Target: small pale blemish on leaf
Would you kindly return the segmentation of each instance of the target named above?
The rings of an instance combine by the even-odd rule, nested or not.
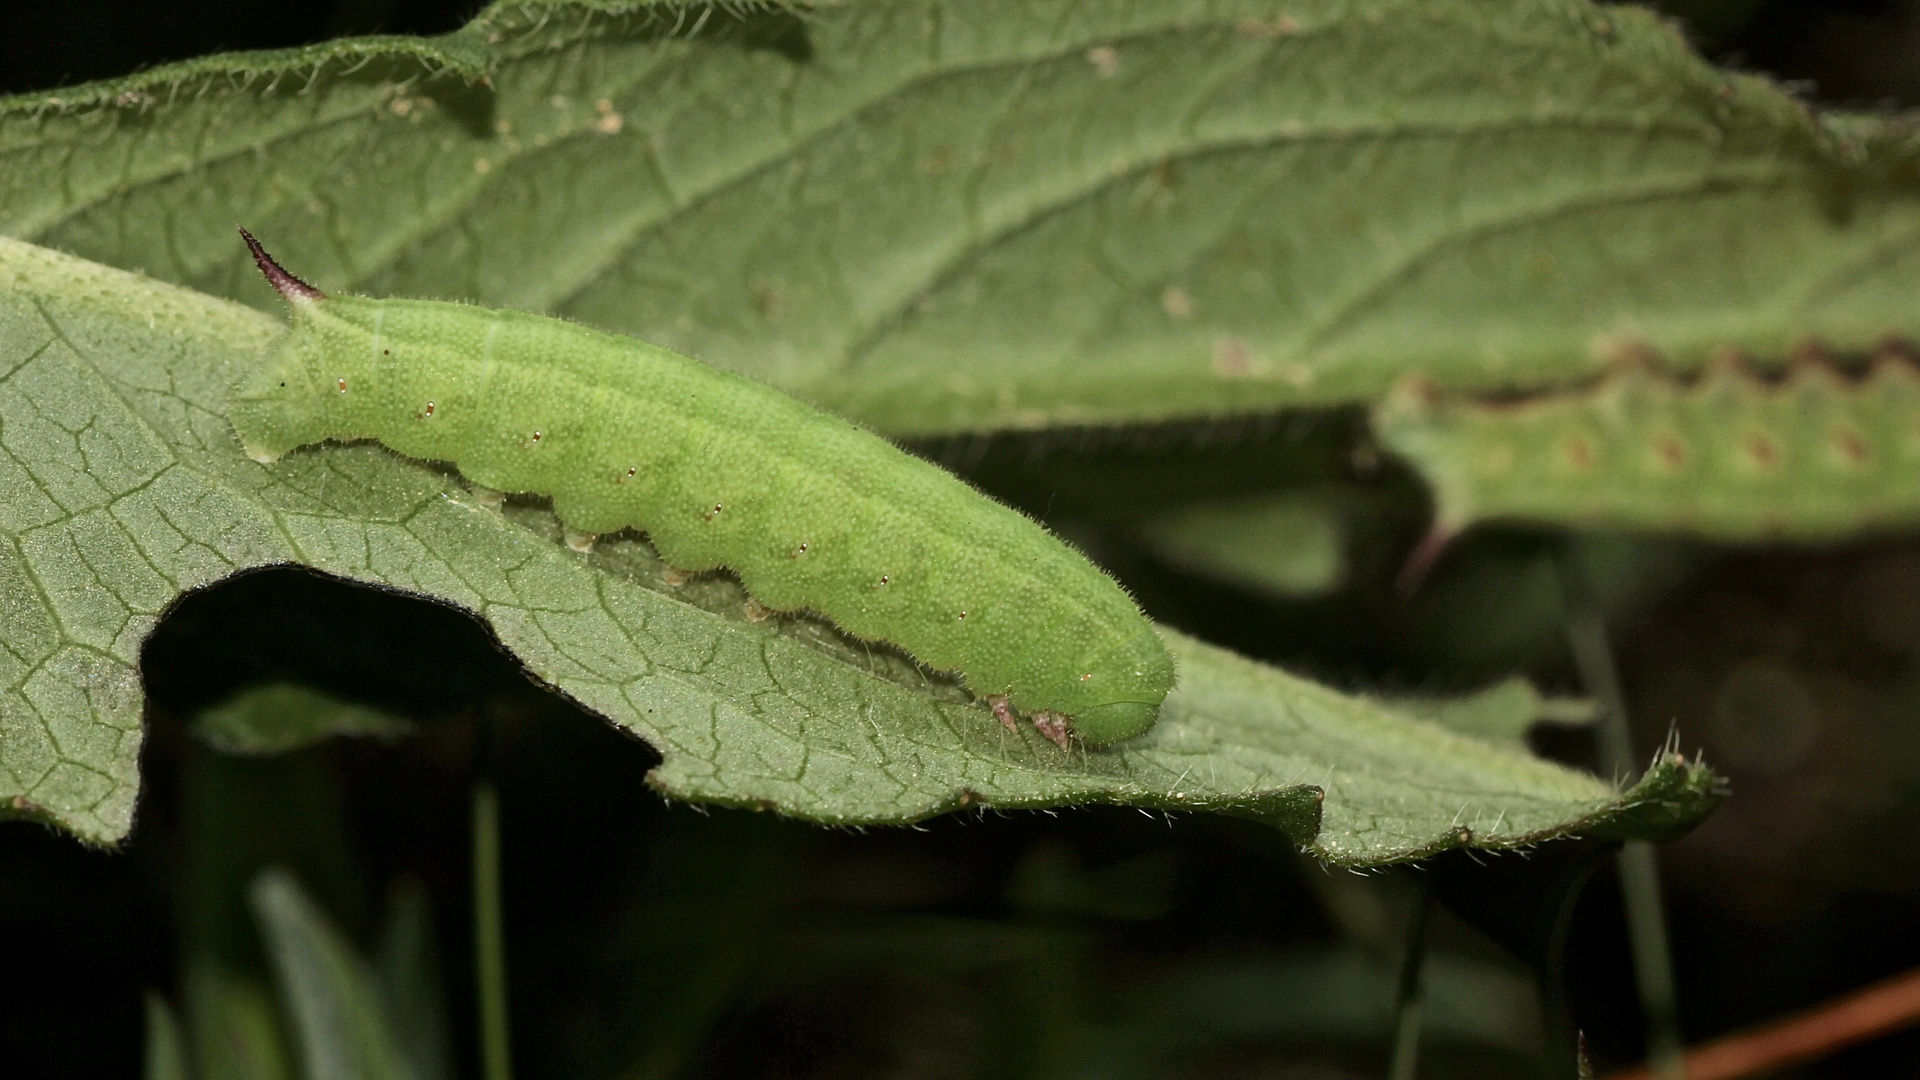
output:
[[[594,124],[594,130],[603,135],[614,135],[619,133],[625,124],[622,114],[615,110],[611,99],[600,99],[595,104],[595,109],[598,116]]]
[[[1190,295],[1181,286],[1169,284],[1163,291],[1161,297],[1161,304],[1167,315],[1173,319],[1182,320],[1189,318],[1192,314],[1193,307]]]
[[[1230,336],[1216,340],[1213,352],[1212,365],[1215,373],[1222,378],[1243,378],[1251,375],[1253,363],[1252,352],[1247,342],[1240,338]]]
[[[1120,63],[1119,52],[1111,46],[1101,45],[1089,49],[1086,55],[1087,59],[1094,67],[1101,78],[1109,78],[1117,73]]]
[[[1296,19],[1287,15],[1281,15],[1270,22],[1252,17],[1241,19],[1236,25],[1236,29],[1242,36],[1254,38],[1284,38],[1300,32],[1300,25]]]
[[[485,174],[489,172],[492,166],[491,161],[483,157],[475,159],[473,166],[475,172],[481,174]]]
[[[1590,353],[1597,362],[1613,370],[1652,370],[1662,366],[1662,357],[1657,347],[1644,337],[1631,333],[1613,333],[1597,336],[1590,344]]]

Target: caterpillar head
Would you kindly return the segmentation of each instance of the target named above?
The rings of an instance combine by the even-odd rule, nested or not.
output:
[[[1145,733],[1155,722],[1168,689],[1174,682],[1173,661],[1158,633],[1149,627],[1128,639],[1111,646],[1081,665],[1073,687],[1066,692],[1090,703],[1070,709],[1074,733],[1087,744],[1098,746],[1119,742]]]

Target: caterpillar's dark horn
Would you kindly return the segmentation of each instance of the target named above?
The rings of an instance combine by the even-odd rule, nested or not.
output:
[[[325,294],[316,288],[291,274],[278,264],[245,228],[241,227],[239,231],[259,268],[268,281],[288,302],[298,304],[325,299]]]

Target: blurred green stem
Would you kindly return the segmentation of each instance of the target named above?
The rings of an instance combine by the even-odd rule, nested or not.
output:
[[[1675,984],[1654,846],[1648,841],[1626,841],[1617,859],[1637,987],[1648,1026],[1648,1055],[1650,1070],[1656,1080],[1686,1080],[1679,1028]],[[1600,713],[1597,739],[1601,766],[1616,783],[1631,783],[1638,774],[1629,722],[1616,665],[1603,620],[1573,559],[1562,553],[1560,571],[1567,615],[1567,632],[1572,655],[1586,689],[1599,701]]]
[[[1389,1074],[1390,1080],[1412,1080],[1416,1074],[1422,1015],[1425,942],[1431,906],[1431,881],[1423,874],[1417,899],[1410,917],[1397,994],[1394,1044]]]
[[[1535,965],[1540,974],[1541,1013],[1548,1047],[1584,1046],[1584,1036],[1574,1023],[1567,1001],[1566,955],[1575,912],[1586,884],[1612,849],[1597,841],[1562,867],[1550,891],[1544,924],[1535,939]],[[1547,1055],[1544,1080],[1591,1080],[1590,1070],[1584,1071],[1585,1053],[1572,1060]]]
[[[498,798],[491,780],[479,779],[474,784],[472,802],[472,862],[474,938],[482,1065],[484,1080],[511,1080],[505,960],[502,924]]]

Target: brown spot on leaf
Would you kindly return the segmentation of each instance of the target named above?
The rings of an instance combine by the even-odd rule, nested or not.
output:
[[[1899,334],[1888,334],[1877,343],[1873,356],[1874,362],[1902,363],[1912,365],[1920,362],[1920,355],[1909,340]]]
[[[1686,466],[1688,454],[1686,444],[1676,433],[1669,431],[1660,431],[1653,436],[1652,449],[1654,457],[1664,472],[1677,473]]]
[[[1834,427],[1829,436],[1835,451],[1841,460],[1850,466],[1859,467],[1864,466],[1871,457],[1871,447],[1864,435],[1856,429],[1843,425]]]
[[[1788,359],[1791,365],[1805,367],[1821,367],[1832,368],[1838,364],[1838,358],[1819,340],[1811,338],[1804,338],[1797,341],[1791,346]]]
[[[1593,466],[1596,456],[1596,451],[1592,441],[1582,434],[1574,433],[1567,436],[1562,440],[1561,449],[1564,460],[1576,471],[1586,472]]]

